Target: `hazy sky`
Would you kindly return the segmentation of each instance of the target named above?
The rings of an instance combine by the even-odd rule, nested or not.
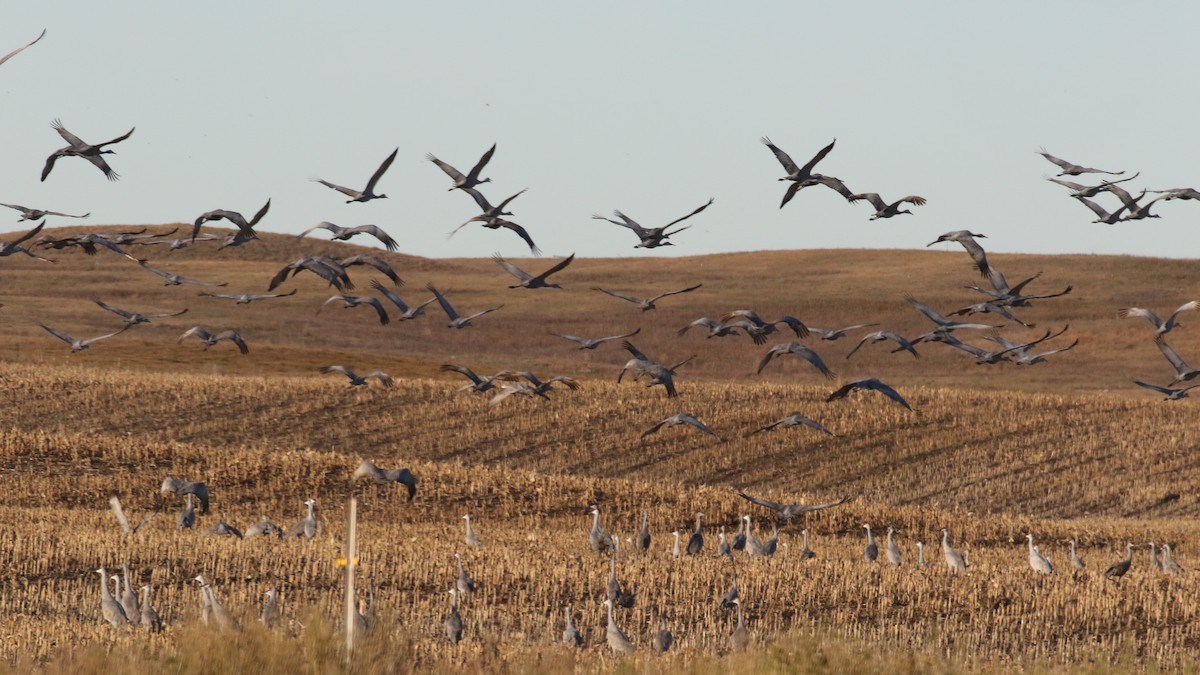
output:
[[[714,197],[717,202],[658,253],[693,254],[770,248],[921,247],[944,231],[967,228],[988,234],[988,250],[1194,256],[1199,244],[1200,203],[1177,201],[1155,206],[1164,218],[1107,226],[1044,177],[1057,170],[1035,153],[1039,146],[1082,165],[1142,172],[1134,187],[1200,186],[1200,138],[1193,131],[1198,99],[1194,78],[1200,3],[1042,2],[595,2],[155,2],[30,2],[0,25],[0,53],[16,47],[48,28],[47,38],[0,67],[0,93],[6,100],[0,161],[0,201],[72,212],[92,211],[91,223],[185,222],[214,207],[253,213],[269,196],[274,204],[260,229],[295,233],[325,219],[348,226],[374,222],[390,232],[408,253],[429,256],[523,255],[527,248],[514,234],[470,226],[448,241],[445,234],[477,211],[468,195],[448,191],[449,179],[423,157],[428,151],[466,171],[493,141],[499,144],[482,190],[493,202],[528,186],[511,208],[547,255],[644,255],[632,233],[589,216],[618,208],[649,227],[667,223]],[[836,136],[838,145],[817,170],[892,199],[919,193],[930,201],[912,215],[871,222],[868,205],[847,203],[825,187],[808,188],[781,211],[782,169],[758,139],[766,134],[801,163]],[[95,143],[138,128],[109,161],[123,179],[112,184],[81,159],[61,160],[45,183],[38,180],[46,156],[64,144],[48,124],[56,117],[81,138]],[[358,205],[308,179],[315,176],[360,189],[385,155],[398,146],[399,156],[378,187],[391,198]],[[0,231],[17,230],[14,212],[0,215]]]

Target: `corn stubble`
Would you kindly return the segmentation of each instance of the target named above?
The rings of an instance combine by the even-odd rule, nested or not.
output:
[[[863,396],[826,405],[826,388],[775,384],[689,385],[686,403],[729,441],[674,429],[640,441],[646,423],[675,412],[676,403],[641,388],[587,380],[580,391],[488,410],[485,396],[454,395],[452,381],[405,380],[394,389],[349,389],[322,378],[274,378],[149,374],[9,364],[0,407],[0,464],[8,479],[0,505],[0,553],[7,562],[0,605],[8,632],[0,658],[10,664],[99,672],[98,662],[187,671],[331,672],[339,666],[340,549],[346,497],[360,495],[360,578],[374,580],[380,619],[358,654],[362,673],[446,668],[527,670],[602,669],[614,663],[605,644],[603,601],[609,562],[588,547],[586,506],[599,503],[605,525],[626,543],[648,509],[654,540],[647,556],[624,546],[616,567],[623,584],[640,581],[636,604],[616,619],[643,652],[662,616],[677,638],[671,668],[696,669],[726,651],[736,617],[716,604],[731,582],[728,562],[715,556],[717,526],[732,532],[741,513],[751,513],[761,537],[770,533],[766,512],[737,498],[734,487],[784,502],[856,496],[849,504],[788,525],[774,559],[736,557],[741,596],[753,638],[751,654],[721,657],[728,670],[786,667],[816,670],[807,651],[841,654],[824,667],[912,670],[1004,664],[1153,663],[1166,667],[1195,663],[1200,624],[1195,573],[1167,577],[1150,571],[1139,549],[1131,573],[1115,584],[1098,573],[1123,554],[1123,542],[1170,541],[1187,568],[1200,472],[1185,450],[1200,442],[1188,413],[1180,407],[1094,395],[1009,395],[912,388],[906,391],[920,416]],[[99,618],[95,567],[129,562],[135,586],[149,583],[168,630],[160,636],[112,629]],[[301,518],[306,497],[316,497],[322,531],[315,540],[240,540],[202,534],[218,518],[243,528],[265,514],[285,526]],[[165,474],[207,481],[214,510],[188,532],[175,528],[178,500],[158,504],[157,486]],[[348,476],[361,459],[411,468],[419,479],[417,498],[408,504],[397,486],[350,485]],[[861,561],[863,522],[896,527],[906,561],[900,569]],[[442,635],[457,551],[479,590],[461,603],[465,641],[455,648]],[[236,635],[216,634],[200,624],[199,573],[248,630]],[[706,513],[706,554],[676,561],[669,555],[671,529],[689,530],[696,510]],[[840,435],[836,438],[797,429],[745,437],[745,433],[794,409],[806,410]],[[972,556],[968,575],[949,577],[937,545],[941,526]],[[272,578],[278,576],[284,607],[280,630],[267,634],[255,621]],[[1035,577],[1026,564],[1024,532],[1033,532],[1058,569],[1052,578]],[[165,512],[133,535],[122,534],[106,504],[114,492],[135,522],[159,507]],[[568,603],[589,647],[577,655],[557,645]],[[1072,576],[1062,540],[1076,537],[1090,570]],[[463,514],[468,512],[485,545],[469,550],[463,543]],[[807,523],[818,558],[801,561],[799,531]],[[916,540],[926,541],[929,569],[914,570]]]

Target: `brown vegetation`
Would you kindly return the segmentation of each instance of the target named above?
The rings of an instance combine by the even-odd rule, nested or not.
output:
[[[617,620],[643,651],[661,615],[676,634],[675,668],[697,670],[726,649],[734,618],[715,601],[729,587],[729,565],[715,556],[716,530],[751,512],[761,532],[768,514],[736,497],[733,487],[781,501],[854,500],[784,529],[775,559],[736,559],[754,653],[722,656],[721,669],[858,672],[1105,663],[1195,667],[1200,639],[1193,531],[1200,471],[1191,457],[1199,444],[1189,401],[1167,404],[1125,384],[1132,375],[1162,382],[1170,373],[1143,323],[1116,318],[1116,308],[1133,304],[1174,307],[1182,300],[1149,286],[1188,268],[1184,263],[1112,258],[996,256],[998,267],[1047,271],[1047,287],[1075,284],[1076,293],[1021,314],[1047,328],[1068,320],[1082,347],[1033,369],[977,366],[938,345],[924,346],[921,359],[865,348],[846,364],[853,337],[834,343],[808,341],[844,379],[874,374],[897,386],[917,411],[911,413],[870,392],[825,404],[832,386],[801,362],[783,362],[761,378],[751,374],[761,349],[745,339],[674,335],[690,319],[743,307],[795,315],[820,327],[877,320],[906,334],[927,328],[901,298],[906,290],[939,309],[975,301],[955,285],[972,280],[961,252],[819,251],[737,254],[688,259],[578,260],[563,276],[564,291],[507,290],[500,269],[488,260],[432,261],[383,253],[409,282],[400,292],[410,301],[424,300],[423,281],[449,287],[465,309],[508,304],[467,331],[447,330],[437,308],[416,321],[381,327],[371,312],[314,312],[328,292],[314,276],[297,277],[297,296],[245,306],[195,296],[193,288],[167,288],[126,260],[55,252],[59,266],[5,259],[0,315],[0,474],[6,478],[0,505],[1,612],[8,627],[0,658],[20,670],[35,662],[59,671],[95,672],[102,653],[131,672],[169,669],[183,672],[336,670],[343,503],[353,490],[360,498],[361,574],[376,581],[381,623],[363,649],[364,671],[391,672],[445,668],[558,672],[612,666],[603,638],[606,561],[587,547],[588,504],[599,503],[608,528],[630,538],[648,509],[655,539],[649,555],[621,554],[621,580],[640,581],[638,601]],[[155,254],[155,266],[260,292],[275,269],[301,253],[355,248],[268,235],[262,243],[216,254],[207,249]],[[484,396],[454,393],[459,381],[435,370],[445,361],[585,376],[578,392],[555,391],[550,402],[515,398],[489,410]],[[170,628],[161,638],[112,629],[100,619],[94,568],[125,563],[155,589],[155,603]],[[680,371],[680,399],[613,378],[627,356],[614,344],[580,352],[548,331],[604,336],[640,325],[637,346],[666,360],[701,354]],[[282,579],[285,627],[274,637],[254,628],[221,644],[199,625],[200,592],[189,580],[203,572],[224,604],[251,627],[272,576]],[[91,305],[92,296],[142,311],[191,308],[185,316],[137,328],[76,355],[40,330],[38,321],[87,335],[113,329],[113,318]],[[323,531],[314,541],[239,540],[202,534],[218,518],[243,528],[265,514],[285,526],[300,518],[306,497],[316,497]],[[167,474],[208,481],[214,508],[191,532],[175,528],[176,501],[158,505],[157,486]],[[1150,571],[1143,546],[1129,575],[1115,583],[1098,574],[1132,543],[1152,541],[1171,542],[1186,573],[1174,577]],[[350,486],[348,476],[361,459],[411,468],[419,480],[416,500],[406,503],[399,486]],[[453,649],[441,635],[459,551],[480,590],[462,604],[465,640]],[[899,569],[862,562],[862,522],[896,527],[907,563]],[[647,313],[586,289],[594,284],[650,294],[681,282],[705,286]],[[332,362],[404,376],[394,389],[352,388],[315,370]],[[174,341],[194,324],[242,330],[252,353]],[[669,555],[671,529],[688,531],[696,509],[706,513],[706,555],[677,561]],[[639,440],[644,427],[682,409],[697,414],[727,441],[676,428]],[[820,420],[837,438],[798,428],[745,437],[746,433],[795,410]],[[950,579],[936,544],[942,527],[971,555],[971,571]],[[134,521],[160,507],[163,513],[134,535],[121,534],[106,502],[117,493]],[[579,656],[556,647],[566,603],[590,646]],[[1037,578],[1026,564],[1024,532],[1033,532],[1058,573]],[[1077,538],[1089,572],[1072,576],[1062,540]],[[469,513],[484,544],[478,552],[462,546],[463,513]],[[1187,327],[1170,337],[1185,358],[1200,341]],[[819,557],[806,563],[796,555],[805,523]],[[913,570],[918,539],[927,542],[928,570]],[[351,272],[363,293],[368,275]]]

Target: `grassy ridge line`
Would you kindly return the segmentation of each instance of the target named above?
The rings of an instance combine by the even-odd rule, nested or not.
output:
[[[303,254],[370,252],[391,261],[408,283],[398,291],[411,303],[425,299],[424,283],[435,282],[462,311],[506,305],[467,331],[448,330],[437,307],[417,321],[381,327],[368,309],[316,311],[332,291],[306,272],[282,287],[300,289],[296,297],[246,306],[196,297],[197,287],[163,287],[158,279],[106,251],[93,259],[74,251],[53,252],[57,266],[9,257],[0,268],[5,306],[0,312],[0,358],[56,363],[86,361],[109,367],[199,372],[300,373],[336,360],[362,367],[388,366],[397,375],[432,376],[443,361],[460,360],[482,368],[516,367],[603,378],[614,377],[626,357],[615,344],[582,353],[549,332],[596,336],[643,328],[635,343],[650,355],[667,360],[699,355],[680,372],[684,379],[815,382],[814,373],[797,363],[771,364],[760,377],[753,370],[766,349],[741,338],[705,339],[699,330],[679,338],[675,331],[698,317],[750,306],[770,317],[787,313],[824,328],[875,320],[910,337],[933,326],[902,300],[906,292],[945,312],[984,299],[961,286],[978,281],[961,250],[895,251],[831,250],[736,253],[680,258],[579,259],[558,278],[565,290],[508,290],[511,278],[487,259],[430,260],[342,243],[264,233],[262,242],[216,253],[212,241],[169,254],[160,247],[130,247],[156,266],[193,277],[230,282],[229,291],[262,290],[277,268]],[[1117,309],[1134,305],[1166,312],[1186,300],[1195,276],[1188,261],[1108,256],[1046,256],[995,254],[990,258],[1013,282],[1040,271],[1045,273],[1029,289],[1048,291],[1074,284],[1074,293],[1018,312],[1035,329],[1005,328],[1005,334],[1029,338],[1070,322],[1069,339],[1080,338],[1081,346],[1049,363],[1029,368],[978,366],[968,357],[942,345],[927,345],[918,359],[877,346],[863,348],[850,362],[844,359],[856,337],[834,343],[808,340],[842,378],[879,376],[905,384],[1026,391],[1110,390],[1152,399],[1128,380],[1168,381],[1172,371],[1152,343],[1152,330],[1144,321],[1118,318]],[[79,335],[101,334],[120,325],[89,302],[92,296],[136,308],[191,309],[187,315],[130,332],[73,357],[36,325],[44,322]],[[251,343],[252,357],[238,359],[219,347],[201,355],[197,344],[174,345],[174,339],[193,324],[238,327]],[[701,290],[665,300],[658,310],[647,312],[589,289],[595,285],[643,296],[702,282]],[[1185,359],[1200,351],[1200,333],[1188,330],[1186,314],[1183,329],[1169,338]],[[553,263],[547,258],[515,261],[534,273]],[[368,293],[371,275],[356,267],[357,292]],[[89,228],[69,227],[56,229],[75,233]]]

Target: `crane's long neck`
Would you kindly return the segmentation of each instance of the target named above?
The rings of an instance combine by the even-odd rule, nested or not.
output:
[[[111,598],[111,593],[107,584],[108,579],[105,568],[101,568],[99,573],[102,598]]]
[[[142,588],[142,598],[141,603],[143,609],[150,607],[150,588],[151,587],[147,586]]]
[[[865,529],[866,529],[868,545],[874,543],[873,535],[869,526],[866,526]]]
[[[565,608],[566,622],[566,626],[568,631],[573,628],[572,621],[571,610],[569,606]]]
[[[1069,543],[1070,545],[1070,551],[1072,556],[1076,556],[1076,544],[1075,540],[1071,539]]]
[[[944,549],[949,549],[948,536],[948,531],[943,531],[942,541],[942,545]]]
[[[918,565],[924,565],[924,546],[922,542],[918,542]]]
[[[462,561],[460,557],[455,558],[457,562],[458,572],[460,577],[463,576],[464,572]]]
[[[803,544],[805,549],[809,549],[809,540],[808,533],[807,529],[802,531]]]
[[[1029,554],[1034,556],[1034,547],[1032,534],[1027,536]]]
[[[889,547],[894,546],[893,537],[893,531],[889,530],[887,534],[887,543]]]
[[[598,509],[593,511],[593,530],[598,532],[599,528],[599,521],[600,515]]]
[[[307,519],[313,519],[314,515],[314,505],[311,501],[307,503]]]
[[[642,527],[644,529],[648,529],[648,511],[647,511],[645,512],[644,513],[644,517]]]
[[[701,514],[697,513],[696,520],[695,532],[700,534],[701,530]]]

